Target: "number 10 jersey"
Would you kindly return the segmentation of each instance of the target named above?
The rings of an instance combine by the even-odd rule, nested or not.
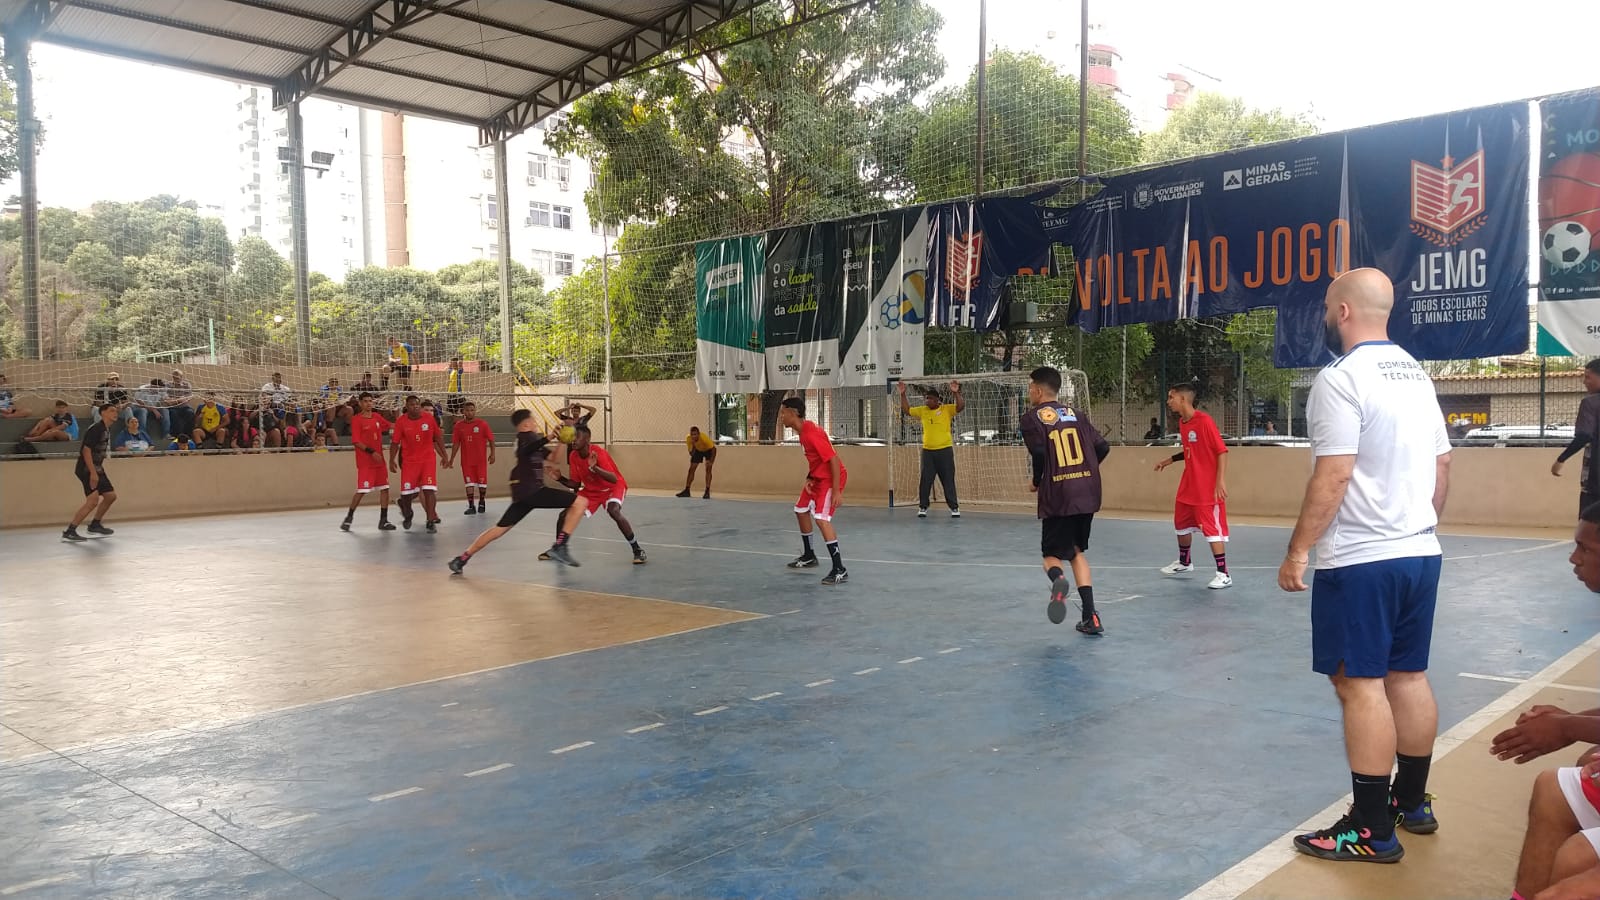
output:
[[[1033,477],[1037,490],[1037,516],[1042,519],[1095,513],[1100,509],[1102,498],[1099,464],[1109,452],[1109,444],[1091,423],[1086,412],[1057,402],[1049,402],[1033,407],[1023,414],[1021,431],[1033,463]]]

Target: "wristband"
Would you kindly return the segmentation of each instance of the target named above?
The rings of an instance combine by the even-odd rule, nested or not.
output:
[[[1170,461],[1175,463],[1176,462],[1184,461],[1185,457],[1185,453],[1181,452],[1175,454],[1170,457]]]

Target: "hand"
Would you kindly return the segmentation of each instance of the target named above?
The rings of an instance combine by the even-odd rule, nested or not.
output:
[[[1498,734],[1493,738],[1490,750],[1491,754],[1502,760],[1513,759],[1519,765],[1568,746],[1572,741],[1564,737],[1564,724],[1570,715],[1563,713],[1546,713],[1520,721],[1517,725]]]
[[[1541,704],[1536,705],[1520,715],[1517,720],[1516,724],[1521,724],[1526,721],[1545,715],[1554,714],[1569,715],[1568,711],[1553,705]]]
[[[1169,458],[1164,458],[1155,463],[1154,470],[1158,472],[1163,471],[1164,469],[1172,464],[1172,460]]]
[[[1298,558],[1291,555],[1286,557],[1279,570],[1278,577],[1278,584],[1281,590],[1288,592],[1302,592],[1308,590],[1304,580],[1304,575],[1308,562],[1308,558]]]
[[[1220,502],[1225,502],[1229,496],[1225,484],[1221,478],[1219,478],[1216,485],[1215,492],[1215,498]]]
[[[1557,460],[1552,465],[1550,471],[1553,476],[1560,477],[1563,466],[1563,461]]]
[[[453,469],[453,460],[447,459],[444,463],[444,469]]]
[[[397,463],[391,461],[389,465],[389,470],[391,474],[398,473]]]
[[[960,382],[956,380],[952,380],[948,386],[953,394],[959,394],[961,390]]]
[[[1037,493],[1038,490],[1038,486],[1030,481],[1029,485],[1029,489],[1030,493]]]

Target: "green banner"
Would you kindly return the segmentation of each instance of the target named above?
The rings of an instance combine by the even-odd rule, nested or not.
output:
[[[754,236],[701,242],[696,245],[696,277],[697,389],[703,393],[753,393],[766,389],[763,270],[766,262],[764,234]]]

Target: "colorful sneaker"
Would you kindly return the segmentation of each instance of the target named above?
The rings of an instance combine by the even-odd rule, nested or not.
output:
[[[796,558],[787,564],[787,568],[793,569],[814,568],[819,565],[819,559],[813,554],[807,554]]]
[[[1438,830],[1438,822],[1434,815],[1431,805],[1436,796],[1426,793],[1421,803],[1413,809],[1405,810],[1400,808],[1397,801],[1391,798],[1390,809],[1398,826],[1413,834],[1432,834]]]
[[[1097,612],[1081,620],[1075,627],[1078,632],[1090,636],[1098,636],[1103,635],[1104,631],[1100,618]]]
[[[1061,624],[1066,619],[1066,600],[1069,596],[1072,588],[1070,582],[1064,574],[1053,582],[1047,609],[1047,617],[1052,624]]]
[[[1217,572],[1213,579],[1207,585],[1208,589],[1215,590],[1227,589],[1233,585],[1233,580],[1229,574],[1221,572]]]
[[[463,573],[466,562],[461,556],[457,556],[448,562],[447,566],[452,573],[458,575]]]
[[[1356,824],[1348,812],[1329,828],[1296,836],[1293,840],[1294,848],[1303,854],[1334,861],[1356,861],[1380,863],[1399,862],[1405,853],[1396,836],[1392,835],[1386,840],[1376,840],[1370,829]]]
[[[1194,566],[1191,564],[1185,564],[1175,560],[1174,562],[1160,569],[1160,572],[1165,575],[1186,574],[1194,571]]]

